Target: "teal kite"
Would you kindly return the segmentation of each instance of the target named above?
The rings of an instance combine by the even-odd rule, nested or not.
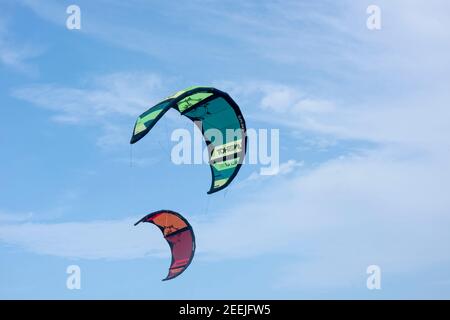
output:
[[[191,87],[180,91],[160,102],[139,116],[135,124],[130,144],[134,144],[145,136],[168,110],[173,108],[193,121],[202,131],[209,153],[209,160],[212,176],[212,182],[208,194],[214,193],[227,187],[238,173],[244,159],[246,151],[246,127],[244,118],[239,107],[227,93],[211,87]],[[222,139],[211,136],[209,132],[220,132]]]

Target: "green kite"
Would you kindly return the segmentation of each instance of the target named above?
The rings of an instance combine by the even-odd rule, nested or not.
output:
[[[157,104],[139,116],[136,122],[130,143],[134,144],[145,136],[168,110],[173,108],[193,121],[201,130],[209,152],[209,160],[212,176],[212,182],[208,194],[214,193],[228,186],[237,174],[245,157],[247,140],[245,121],[239,107],[227,93],[211,87],[191,87],[176,93]]]

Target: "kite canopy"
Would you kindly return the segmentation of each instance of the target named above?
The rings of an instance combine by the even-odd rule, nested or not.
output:
[[[145,136],[168,110],[173,108],[193,121],[201,130],[209,152],[209,162],[212,174],[212,182],[208,194],[216,192],[228,186],[237,174],[244,159],[246,151],[246,128],[245,121],[239,107],[228,94],[212,87],[191,87],[178,92],[162,101],[139,116],[136,122],[130,143],[134,144]]]
[[[186,219],[177,213],[169,210],[161,210],[156,212],[149,214],[137,222],[135,226],[141,222],[148,222],[157,226],[162,232],[171,249],[172,257],[171,263],[167,277],[163,281],[172,279],[178,276],[185,271],[193,259],[195,251],[195,237],[191,226]]]

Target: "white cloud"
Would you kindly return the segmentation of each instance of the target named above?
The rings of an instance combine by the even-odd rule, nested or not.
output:
[[[403,150],[378,150],[361,156],[354,156],[331,161],[303,175],[272,182],[264,188],[258,190],[258,194],[249,194],[246,200],[227,210],[212,223],[200,231],[201,238],[215,240],[199,245],[199,252],[203,252],[212,258],[246,258],[253,255],[265,255],[276,254],[281,260],[286,259],[285,270],[280,270],[280,280],[282,284],[300,288],[346,286],[365,276],[365,268],[370,264],[378,264],[389,274],[399,274],[407,271],[409,275],[437,264],[450,262],[450,236],[447,231],[450,227],[450,202],[446,191],[450,186],[450,169],[448,159],[425,158],[421,156],[404,158]]]
[[[96,221],[81,223],[32,223],[0,225],[0,239],[8,244],[20,246],[34,253],[61,256],[59,257],[90,259],[132,259],[150,255],[167,257],[168,246],[157,228],[152,231],[145,225],[133,226],[139,218],[111,221]]]
[[[325,100],[314,99],[302,93],[294,87],[285,85],[263,84],[258,85],[252,85],[259,88],[259,92],[263,94],[260,103],[262,109],[290,115],[297,115],[301,113],[309,114],[310,113],[324,113],[334,111],[335,107],[333,102]]]
[[[228,58],[239,53],[239,59],[234,59],[232,63],[250,64],[254,61],[257,67],[261,60],[289,65],[298,78],[318,82],[323,81],[323,74],[332,75],[337,83],[351,79],[358,81],[372,81],[376,85],[380,80],[379,71],[389,71],[391,78],[408,83],[410,78],[404,72],[417,76],[424,70],[443,75],[447,74],[450,66],[446,58],[449,47],[449,24],[446,14],[450,8],[447,0],[433,0],[423,3],[417,0],[377,1],[382,10],[382,30],[373,33],[366,28],[366,7],[372,3],[368,1],[330,1],[312,2],[287,0],[268,3],[233,1],[234,12],[225,9],[230,5],[217,2],[207,6],[201,1],[191,1],[180,7],[169,2],[156,4],[149,7],[143,2],[121,3],[80,1],[79,6],[89,12],[101,12],[106,4],[109,8],[110,15],[85,15],[81,32],[131,50],[165,59],[173,63],[182,57],[187,60],[200,59],[206,55],[215,58],[214,62],[232,61]],[[65,16],[65,5],[57,1],[44,1],[22,0],[21,3],[46,20],[64,27]],[[147,19],[135,19],[135,11],[160,23],[158,32],[154,32]],[[186,21],[185,17],[195,15],[196,19]],[[186,31],[193,36],[183,37]],[[120,21],[127,20],[126,28]],[[205,40],[212,44],[205,47]]]
[[[291,173],[295,170],[296,167],[299,167],[303,165],[303,163],[292,159],[286,162],[281,164],[278,171],[277,170],[277,174],[281,175],[285,175]]]
[[[162,89],[162,81],[157,75],[141,73],[113,73],[92,79],[84,88],[64,87],[52,84],[38,84],[24,87],[13,90],[13,95],[17,98],[27,101],[38,106],[55,112],[54,120],[62,122],[77,123],[85,121],[102,121],[116,115],[132,116],[136,116],[152,103],[156,99],[155,94]]]
[[[450,95],[439,87],[433,88],[426,88],[422,91],[414,94],[406,94],[400,93],[394,97],[387,97],[381,96],[363,100],[357,104],[353,101],[347,103],[342,100],[338,103],[302,92],[297,86],[269,82],[251,81],[235,83],[229,81],[219,83],[233,94],[242,105],[253,105],[259,109],[248,111],[247,118],[254,120],[264,122],[273,127],[279,126],[291,129],[298,133],[303,131],[315,135],[317,139],[327,138],[331,141],[342,140],[356,140],[379,144],[399,144],[419,149],[441,149],[449,145],[449,140],[445,137],[450,136],[450,110],[447,106],[450,99]]]
[[[173,62],[170,58],[183,56],[185,60],[196,55],[195,50],[210,51],[210,46],[204,46],[202,41],[196,37],[183,37],[181,32],[175,35],[169,26],[170,22],[167,18],[167,12],[174,14],[178,6],[169,3],[149,4],[135,2],[101,1],[96,2],[79,0],[76,4],[80,6],[82,12],[99,12],[100,14],[91,15],[87,14],[82,16],[82,27],[79,31],[84,34],[128,50],[152,56],[156,56],[160,59],[167,59]],[[66,4],[53,0],[43,1],[27,0],[21,0],[21,4],[32,10],[38,17],[64,28],[66,16]],[[180,31],[185,31],[185,18],[190,4],[186,3],[182,14],[178,20],[178,27]],[[160,20],[158,32],[148,24],[149,19],[154,20]],[[109,9],[108,15],[101,14],[106,5]],[[143,21],[137,17],[136,12],[146,17]]]
[[[282,175],[252,192],[237,195],[231,205],[206,217],[189,217],[195,231],[197,240],[197,259],[246,259],[255,256],[279,257],[286,260],[276,283],[281,286],[308,288],[349,286],[360,282],[365,275],[365,268],[370,264],[380,265],[383,271],[392,275],[418,272],[437,264],[450,262],[450,210],[450,200],[447,192],[450,188],[450,162],[448,157],[412,153],[406,157],[407,151],[397,148],[386,148],[330,161],[299,175],[297,171],[291,169],[297,165],[296,161],[286,162],[284,171],[291,174]],[[34,253],[86,259],[132,259],[148,256],[167,257],[168,249],[158,230],[150,231],[148,227],[133,227],[134,218],[114,221],[100,221],[73,223],[8,223],[0,225],[0,240],[5,243],[19,246]]]
[[[18,44],[17,41],[13,40],[10,32],[11,28],[8,24],[7,21],[0,16],[0,63],[12,69],[26,74],[33,75],[37,73],[37,68],[34,66],[28,63],[28,60],[37,56],[42,53],[43,49],[38,47],[38,46],[27,43],[23,44],[24,43]]]
[[[11,213],[7,213],[0,211],[0,222],[2,223],[21,222],[27,221],[31,219],[33,216],[33,212],[23,213],[17,213],[13,214]]]
[[[53,120],[60,123],[78,125],[94,125],[99,127],[100,131],[97,138],[97,145],[104,149],[110,149],[119,145],[128,145],[131,127],[135,117],[147,109],[167,94],[163,89],[163,81],[158,75],[140,72],[118,72],[89,79],[82,87],[70,87],[51,84],[38,84],[20,87],[12,91],[13,96],[41,108],[51,111]],[[123,123],[123,119],[128,119],[128,125]]]
[[[374,32],[368,31],[365,25],[367,3],[350,1],[338,5],[332,2],[305,4],[297,1],[267,5],[278,15],[284,17],[279,24],[262,25],[257,21],[266,21],[270,19],[256,19],[255,15],[269,12],[251,14],[249,10],[243,10],[229,18],[235,20],[236,36],[250,41],[254,34],[263,35],[257,42],[265,53],[277,55],[278,51],[287,52],[297,64],[292,65],[283,83],[273,80],[269,82],[244,80],[239,83],[225,82],[219,83],[233,94],[242,105],[258,106],[259,110],[247,110],[247,118],[266,122],[271,126],[283,126],[299,132],[303,131],[335,141],[344,139],[364,141],[379,144],[400,144],[415,149],[438,149],[448,148],[450,131],[450,110],[447,106],[450,99],[447,88],[450,84],[449,70],[450,38],[449,20],[444,17],[450,6],[448,1],[434,0],[425,4],[418,1],[380,1],[383,18],[382,30]],[[281,37],[268,37],[270,31]],[[248,24],[248,28],[242,28],[242,24]]]
[[[35,57],[39,53],[35,48],[27,47],[15,47],[1,39],[0,40],[0,61],[5,65],[13,69],[24,73],[31,74],[35,74],[38,70],[33,66],[25,62],[30,58]]]
[[[108,124],[103,124],[102,131],[98,137],[96,142],[97,146],[105,150],[110,150],[117,146],[124,146],[129,144],[129,139],[130,135],[129,130],[130,132],[131,128],[118,125],[111,123],[106,123]]]
[[[271,172],[270,169],[266,169],[264,176],[260,171],[254,172],[246,179],[236,185],[236,186],[241,187],[247,186],[249,183],[253,183],[256,181],[262,181],[267,180],[275,176],[282,176],[294,172],[297,167],[301,167],[305,163],[292,159],[280,164],[278,168],[274,168]]]

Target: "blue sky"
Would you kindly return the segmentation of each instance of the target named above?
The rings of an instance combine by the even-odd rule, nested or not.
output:
[[[180,3],[156,1],[5,1],[0,3],[0,151],[0,298],[130,298],[134,299],[201,298],[295,299],[314,298],[450,298],[450,144],[449,77],[450,33],[448,1],[266,1],[192,1]],[[194,130],[188,120],[171,111],[133,150],[128,143],[136,116],[163,98],[182,88],[197,84],[212,85],[229,92],[241,107],[249,128],[280,129],[280,173],[274,176],[259,176],[260,165],[245,164],[234,182],[224,191],[207,196],[211,175],[207,165],[174,165],[170,160],[170,133],[179,127]],[[182,276],[162,283],[170,260],[167,245],[157,230],[149,225],[133,227],[133,223],[146,214],[163,208],[178,211],[191,221],[197,237],[197,253],[191,266]],[[376,3],[382,11],[382,30],[368,31],[366,7]],[[366,289],[367,266],[376,264],[382,269],[382,290]],[[66,266],[74,264],[81,266],[81,290],[66,289]],[[66,7],[76,3],[81,9],[81,30],[66,29]]]

